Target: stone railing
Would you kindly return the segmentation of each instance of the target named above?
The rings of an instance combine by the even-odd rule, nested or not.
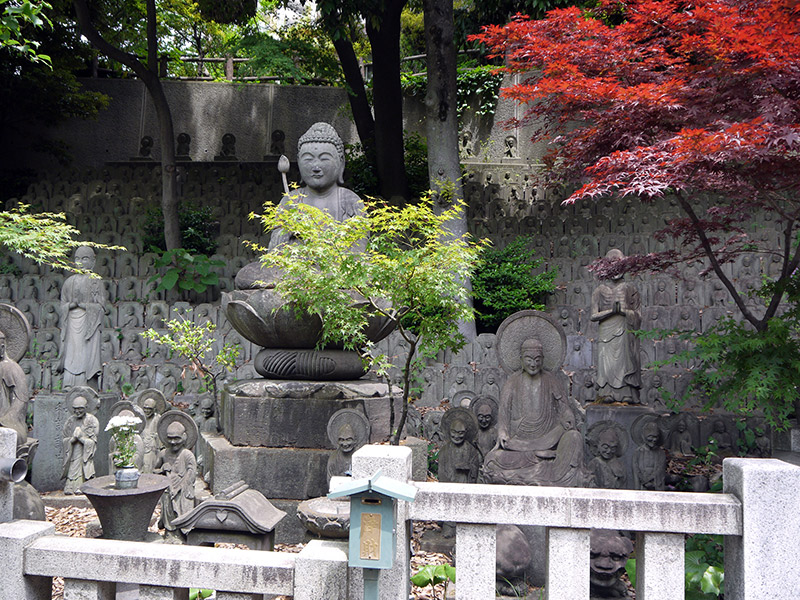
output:
[[[709,533],[725,535],[726,600],[786,600],[800,598],[800,564],[796,559],[800,529],[800,513],[795,505],[800,494],[800,468],[772,459],[726,459],[724,466],[725,494],[707,494],[431,483],[413,483],[419,489],[414,503],[399,502],[394,568],[380,572],[381,600],[407,600],[409,596],[409,533],[411,520],[447,520],[456,522],[457,600],[494,598],[496,524],[538,525],[546,528],[547,599],[589,599],[589,544],[591,528],[637,531],[638,600],[675,600],[684,598],[684,536],[688,533]],[[313,541],[299,554],[164,545],[54,536],[52,524],[33,521],[13,521],[0,524],[0,588],[5,599],[36,600],[50,599],[52,576],[64,577],[64,600],[109,600],[135,587],[141,600],[187,599],[189,586],[216,589],[218,600],[260,600],[282,595],[300,599],[338,600],[362,598],[362,572],[347,568],[347,551],[345,543]],[[411,482],[411,450],[404,447],[366,446],[353,455],[353,477],[372,476],[379,467],[388,477]],[[11,454],[15,433],[0,428],[0,457]],[[0,482],[0,516],[9,514],[11,485]]]

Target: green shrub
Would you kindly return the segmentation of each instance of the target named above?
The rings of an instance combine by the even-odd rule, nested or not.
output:
[[[217,224],[212,216],[210,207],[180,203],[179,208],[179,221],[182,247],[192,254],[212,255],[216,250],[218,229]],[[142,226],[142,235],[143,247],[148,251],[154,248],[158,251],[165,251],[164,228],[163,214],[160,206],[152,205],[147,208]]]
[[[553,291],[557,270],[546,270],[540,273],[534,273],[543,263],[543,258],[538,258],[531,246],[532,237],[520,236],[505,247],[500,249],[493,248],[486,250],[472,280],[476,311],[478,315],[478,326],[485,329],[495,328],[506,318],[515,312],[528,309],[543,310],[546,295]]]

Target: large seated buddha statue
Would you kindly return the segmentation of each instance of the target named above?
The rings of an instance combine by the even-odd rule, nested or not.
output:
[[[497,444],[485,457],[481,480],[486,483],[561,486],[569,487],[582,486],[584,479],[584,454],[582,433],[577,429],[579,419],[563,385],[554,373],[544,366],[561,365],[554,356],[563,351],[565,344],[558,335],[559,331],[542,314],[535,311],[523,311],[512,316],[504,323],[510,325],[513,332],[498,330],[498,355],[503,366],[512,372],[502,389],[499,407]],[[551,347],[560,341],[561,348]]]
[[[223,304],[227,316],[233,326],[241,335],[262,348],[254,360],[255,370],[264,377],[279,379],[344,380],[358,378],[365,372],[363,363],[357,352],[343,350],[339,347],[329,347],[319,350],[315,349],[321,334],[321,319],[319,315],[298,316],[274,288],[280,272],[257,261],[244,266],[235,278],[236,290],[223,296]],[[345,162],[343,142],[333,127],[326,123],[314,123],[298,142],[298,167],[304,185],[290,194],[283,195],[279,208],[286,207],[290,202],[307,204],[328,212],[337,220],[342,221],[362,213],[365,208],[359,196],[342,185]],[[371,323],[366,335],[373,341],[377,341],[392,331],[393,324],[378,320]],[[271,234],[268,251],[284,244],[301,243],[288,232],[277,228]]]

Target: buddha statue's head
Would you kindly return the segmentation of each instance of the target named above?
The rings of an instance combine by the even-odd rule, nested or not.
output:
[[[345,163],[343,142],[333,127],[329,123],[319,122],[311,126],[306,133],[301,136],[298,142],[298,165],[302,179],[308,188],[321,194],[338,185],[343,185],[343,175]]]

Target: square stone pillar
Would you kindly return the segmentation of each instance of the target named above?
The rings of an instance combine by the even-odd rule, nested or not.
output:
[[[481,600],[494,597],[495,593],[496,569],[496,525],[458,523],[456,527],[456,550],[458,558],[458,572],[456,590],[456,600]]]
[[[17,520],[0,524],[0,595],[5,598],[17,600],[50,600],[52,589],[52,578],[37,576],[24,576],[23,571],[24,549],[37,539],[43,536],[56,534],[53,523],[39,521]],[[0,429],[3,433],[11,430]]]
[[[14,483],[7,481],[0,481],[0,523],[11,521],[13,518],[13,507]],[[17,435],[15,431],[11,429],[0,427],[0,459],[14,459],[16,456],[16,441]]]
[[[338,542],[322,540],[311,540],[298,555],[295,564],[294,587],[294,600],[347,600],[348,580],[348,569],[347,542]]]
[[[572,529],[551,527],[547,529],[546,600],[572,600],[589,598],[590,548],[590,529]]]
[[[683,600],[685,592],[685,535],[681,534],[639,532],[637,536],[636,551],[636,594],[637,600]]]
[[[408,600],[410,591],[410,527],[408,503],[398,500],[396,516],[396,544],[393,568],[380,571],[379,592],[381,600]],[[352,473],[354,479],[367,478],[372,477],[378,469],[382,469],[383,475],[405,483],[411,482],[412,476],[412,451],[408,447],[385,445],[367,445],[356,451],[352,459]],[[350,569],[350,588],[353,600],[357,600],[363,597],[363,569]]]
[[[800,511],[797,504],[800,497],[800,467],[775,459],[754,459],[730,458],[723,461],[724,492],[732,494],[742,502],[742,536],[726,536],[724,544],[725,554],[725,600],[769,599],[774,600],[795,600],[800,597],[800,563],[797,558],[800,547]]]

